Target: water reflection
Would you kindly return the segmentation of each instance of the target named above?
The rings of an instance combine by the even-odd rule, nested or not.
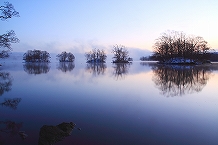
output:
[[[86,70],[91,73],[95,76],[100,75],[104,75],[107,67],[105,63],[87,63]]]
[[[155,61],[144,61],[139,63],[141,64],[139,65],[146,66],[152,66],[157,65],[157,62]]]
[[[0,121],[0,144],[4,144],[4,142],[8,142],[5,140],[10,140],[11,138],[12,137],[18,135],[23,139],[24,139],[28,136],[24,131],[20,131],[20,130],[22,127],[23,123],[17,123],[13,121]]]
[[[11,99],[5,99],[3,103],[0,103],[2,106],[5,106],[15,110],[16,108],[17,110],[17,107],[21,100],[21,98],[15,98]]]
[[[200,92],[204,87],[206,85],[212,71],[209,66],[189,66],[167,65],[169,66],[161,65],[155,65],[152,67],[154,74],[153,80],[155,84],[161,91],[163,95],[168,97],[179,96],[192,93],[195,92]]]
[[[66,137],[70,135],[71,135],[71,133],[74,128],[75,124],[71,122],[70,123],[66,123],[64,122],[56,126],[49,125],[51,126],[45,125],[40,128],[40,130],[38,144],[39,145],[47,145],[54,144],[58,142],[63,140]]]
[[[0,96],[4,94],[4,92],[7,92],[11,90],[12,82],[13,78],[12,80],[12,77],[9,72],[0,72]]]
[[[50,68],[49,63],[45,63],[41,62],[43,63],[26,63],[23,65],[24,71],[28,73],[29,74],[35,74],[35,75],[44,73],[44,74],[49,72]]]
[[[75,66],[74,62],[59,62],[59,65],[58,63],[57,69],[62,71],[63,72],[72,71],[73,70]]]
[[[114,73],[113,73],[115,77],[117,80],[120,79],[124,78],[125,75],[127,75],[130,67],[131,63],[115,63],[113,67],[114,69]]]

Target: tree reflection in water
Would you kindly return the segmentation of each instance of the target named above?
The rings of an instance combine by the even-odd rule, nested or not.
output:
[[[124,78],[124,76],[128,73],[131,63],[114,63],[113,69],[114,67],[114,73],[113,73],[116,79],[118,80]]]
[[[4,92],[7,92],[11,90],[12,83],[13,79],[9,72],[0,72],[0,96],[4,94]]]
[[[163,95],[168,97],[179,96],[192,93],[195,92],[200,92],[204,87],[209,79],[211,72],[212,72],[209,66],[196,66],[170,65],[164,66],[166,65],[153,65],[152,68],[154,75],[153,80],[155,84],[161,91]]]
[[[104,75],[105,71],[107,67],[106,64],[102,63],[87,63],[86,70],[91,73],[95,76],[100,75]]]
[[[0,103],[2,106],[5,106],[15,110],[16,108],[17,110],[17,107],[21,100],[21,98],[14,98],[12,99],[4,99],[6,100],[2,103]]]
[[[11,137],[18,135],[23,139],[27,139],[26,138],[28,135],[24,132],[26,131],[20,131],[20,130],[22,127],[23,123],[17,123],[13,121],[0,121],[0,144],[4,144],[6,142],[7,144],[7,140],[13,139]]]
[[[141,64],[139,65],[146,66],[153,66],[158,65],[157,61],[143,61],[139,63]]]
[[[44,74],[49,72],[50,68],[49,63],[42,62],[40,63],[36,63],[38,62],[33,63],[29,62],[31,63],[26,63],[23,65],[24,71],[28,73],[29,74],[35,74],[35,75],[44,73]]]
[[[74,62],[59,62],[58,66],[57,67],[58,70],[62,70],[61,71],[66,73],[68,71],[72,71],[73,70],[75,66]]]

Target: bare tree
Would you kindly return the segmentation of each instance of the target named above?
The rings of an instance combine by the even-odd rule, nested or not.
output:
[[[85,53],[85,58],[86,56],[87,63],[105,63],[105,61],[107,57],[105,52],[104,51],[104,50],[97,49],[93,49],[92,51]]]
[[[197,36],[198,37],[192,36],[187,36],[185,33],[176,31],[168,31],[164,33],[156,40],[156,41],[153,47],[154,47],[154,54],[159,61],[163,61],[163,62],[173,58],[180,58],[196,60],[200,60],[207,59],[208,55],[208,50],[210,49],[208,46],[206,41],[201,37]]]
[[[10,32],[9,30],[6,34],[0,35],[0,48],[6,48],[6,50],[2,50],[2,52],[0,52],[0,58],[8,57],[8,52],[11,51],[12,51],[11,44],[12,43],[18,43],[19,41],[19,40],[16,36],[15,32],[12,30]]]
[[[2,20],[6,20],[13,17],[14,16],[15,17],[19,17],[19,12],[17,12],[12,4],[8,2],[3,3],[6,4],[4,6],[0,6],[1,15],[0,16],[1,21]]]
[[[15,32],[12,30],[9,31],[5,34],[0,35],[0,48],[2,48],[2,51],[0,53],[0,58],[5,58],[9,56],[8,53],[10,51],[12,51],[11,44],[12,43],[18,43],[19,41],[19,40],[16,36]],[[1,11],[0,19],[4,21],[5,20],[12,18],[13,16],[15,17],[19,17],[19,12],[18,12],[14,9],[13,5],[8,2],[5,2],[5,5],[1,6],[0,7],[0,13]]]
[[[24,60],[26,61],[24,62],[50,62],[50,55],[47,51],[35,50],[31,51],[33,50],[28,50],[25,54],[24,52],[23,59]]]
[[[114,55],[113,60],[114,58],[113,63],[128,63],[128,59],[129,57],[128,53],[130,53],[126,50],[125,46],[121,45],[120,46],[116,45],[114,45],[112,51],[112,52]]]
[[[60,63],[61,62],[73,62],[75,60],[75,56],[70,52],[68,53],[65,51],[63,52],[60,54],[59,54],[56,56]]]

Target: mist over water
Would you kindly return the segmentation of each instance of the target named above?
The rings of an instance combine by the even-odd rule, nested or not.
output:
[[[217,126],[218,116],[218,99],[216,94],[218,94],[216,78],[218,78],[218,65],[214,64],[199,66],[180,66],[172,65],[168,66],[160,65],[154,62],[134,62],[130,64],[113,64],[109,62],[105,64],[89,64],[81,62],[65,63],[54,62],[48,63],[34,63],[8,62],[3,64],[0,70],[0,107],[1,111],[0,128],[0,142],[6,145],[20,145],[37,144],[40,137],[40,128],[45,125],[54,127],[63,122],[72,122],[76,124],[70,136],[64,138],[56,143],[61,145],[68,144],[135,144],[167,145],[180,144],[196,144],[200,145],[209,144],[213,145],[217,143],[218,125]],[[28,135],[24,140],[25,134]]]

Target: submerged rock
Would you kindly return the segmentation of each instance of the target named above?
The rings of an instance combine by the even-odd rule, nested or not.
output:
[[[38,145],[49,145],[53,144],[62,140],[66,137],[70,135],[71,135],[72,130],[74,129],[75,125],[73,122],[67,123],[64,122],[56,126],[50,126],[46,125],[42,126],[40,130],[39,137]]]

